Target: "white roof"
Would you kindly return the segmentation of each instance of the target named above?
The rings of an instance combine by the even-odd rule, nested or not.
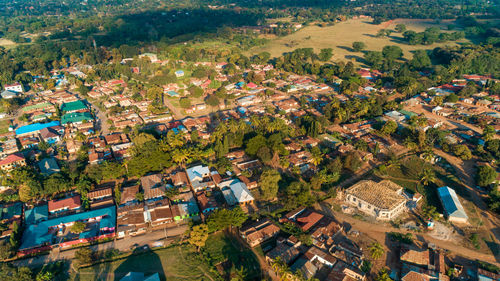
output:
[[[209,169],[207,166],[199,165],[187,169],[187,174],[190,181],[196,180],[198,178],[203,178],[203,175],[208,174],[210,173]]]
[[[236,199],[238,203],[242,203],[247,202],[255,200],[254,199],[247,187],[246,184],[238,180],[234,182],[229,186]]]

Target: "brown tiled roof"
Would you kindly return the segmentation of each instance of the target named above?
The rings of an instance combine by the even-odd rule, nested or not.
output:
[[[409,248],[403,248],[401,249],[400,260],[403,261],[408,262],[413,264],[427,266],[429,263],[430,258],[430,254],[431,254],[429,250],[416,250]]]
[[[173,215],[172,211],[170,207],[164,207],[160,208],[156,208],[152,211],[151,212],[151,218],[152,222],[158,221],[169,220],[173,220]]]
[[[163,178],[161,174],[155,174],[151,175],[145,176],[141,178],[141,185],[144,191],[144,197],[145,199],[149,199],[164,196],[165,191],[165,187],[163,184]]]
[[[306,212],[299,215],[296,219],[300,226],[303,231],[307,231],[310,229],[323,218],[323,215],[313,211],[306,211]]]
[[[321,219],[312,235],[312,237],[318,237],[322,235],[324,235],[330,237],[342,229],[342,228],[338,223],[331,219],[327,217],[323,217],[325,218]]]
[[[135,185],[133,186],[123,187],[122,190],[121,196],[121,200],[120,204],[124,204],[130,201],[131,201],[135,200],[135,196],[138,192],[139,194],[139,185]]]
[[[425,274],[420,273],[413,271],[411,271],[409,272],[401,278],[401,281],[428,281],[431,279]]]
[[[186,185],[188,182],[187,176],[185,172],[181,171],[180,171],[178,172],[177,172],[171,176],[172,181],[175,186],[182,185]]]
[[[68,209],[73,209],[77,208],[81,206],[80,196],[79,195],[59,200],[50,200],[48,203],[48,208],[49,212],[51,212],[67,208]]]
[[[117,225],[132,225],[143,224],[145,223],[143,211],[132,211],[130,212],[117,218]]]
[[[105,188],[103,189],[95,190],[88,192],[87,197],[92,200],[92,199],[105,197],[112,196],[112,189],[110,188]]]
[[[15,153],[8,156],[4,159],[0,161],[0,166],[1,166],[13,163],[19,161],[23,160],[25,159],[23,155],[19,153]]]

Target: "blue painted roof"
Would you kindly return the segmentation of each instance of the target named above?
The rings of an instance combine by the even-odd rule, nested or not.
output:
[[[450,217],[463,218],[467,219],[468,217],[454,190],[448,187],[449,186],[446,186],[438,188],[438,193],[445,211],[449,218]]]
[[[116,210],[114,206],[109,207],[75,214],[56,218],[29,225],[28,224],[23,234],[22,242],[20,250],[34,248],[41,246],[47,243],[51,244],[56,233],[53,232],[49,233],[49,228],[68,223],[78,221],[82,221],[90,218],[103,217],[99,223],[99,229],[116,227]],[[86,233],[84,235],[90,235],[90,233]],[[94,234],[94,238],[98,233]]]
[[[59,126],[61,122],[57,121],[51,121],[53,122],[45,123],[35,123],[28,125],[19,127],[15,132],[16,132],[16,135],[27,134],[25,133],[30,133],[42,130],[42,129],[55,126]]]
[[[32,209],[26,210],[25,213],[25,223],[28,224],[34,224],[41,221],[46,220],[48,217],[48,205],[44,205],[36,206]]]

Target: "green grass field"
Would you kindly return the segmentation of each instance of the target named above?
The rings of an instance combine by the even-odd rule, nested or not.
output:
[[[210,267],[196,252],[193,246],[187,245],[182,245],[164,249],[157,250],[138,255],[134,255],[124,259],[112,262],[102,263],[86,268],[81,269],[78,273],[72,276],[72,280],[120,280],[123,276],[132,271],[145,273],[145,277],[159,272],[161,280],[214,280],[218,280],[214,273],[210,272]]]
[[[0,134],[3,134],[8,132],[9,127],[11,124],[10,120],[0,120]]]
[[[261,274],[261,270],[257,259],[251,250],[240,244],[236,238],[232,238],[223,233],[219,233],[210,236],[206,243],[206,245],[202,250],[213,265],[218,267],[219,271],[224,270],[223,274],[226,280],[231,280],[231,278],[237,276],[241,277],[245,280],[260,280]]]
[[[402,34],[398,33],[392,33],[390,37],[378,38],[374,37],[380,29],[393,29],[397,24],[402,23],[406,25],[408,30],[412,30],[420,32],[429,27],[437,27],[441,28],[443,33],[447,30],[447,26],[454,23],[446,20],[438,23],[432,20],[422,20],[400,19],[383,23],[379,25],[373,25],[366,19],[352,19],[347,21],[338,23],[333,26],[321,27],[314,25],[307,26],[296,32],[287,36],[281,37],[276,37],[263,46],[254,48],[246,53],[250,55],[265,51],[270,52],[273,58],[282,55],[283,53],[292,51],[297,48],[314,48],[316,52],[323,48],[332,48],[334,55],[332,59],[334,61],[342,60],[346,61],[350,60],[359,61],[363,56],[362,52],[357,53],[352,50],[352,43],[356,41],[364,42],[366,45],[366,50],[381,51],[384,46],[389,45],[396,45],[402,48],[405,58],[411,58],[411,51],[419,49],[432,49],[439,46],[450,45],[457,45],[453,42],[437,43],[429,46],[419,45],[407,45],[402,40]],[[468,42],[465,39],[457,43]]]

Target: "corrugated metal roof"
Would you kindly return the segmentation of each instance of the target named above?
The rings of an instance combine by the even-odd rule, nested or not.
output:
[[[442,203],[444,209],[448,217],[462,218],[469,219],[464,209],[457,196],[455,191],[447,186],[438,188],[438,193]]]
[[[28,125],[20,127],[15,131],[16,133],[16,135],[21,135],[23,134],[35,132],[44,129],[42,128],[46,128],[60,125],[60,122],[58,121],[51,121],[53,122],[45,123],[35,123]]]

